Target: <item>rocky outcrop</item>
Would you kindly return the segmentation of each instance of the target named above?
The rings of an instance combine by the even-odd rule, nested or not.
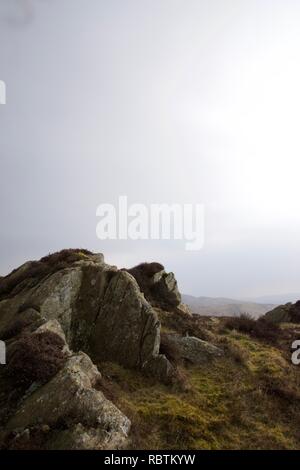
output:
[[[84,250],[64,250],[39,260],[27,263],[0,280],[0,339],[7,343],[9,381],[0,373],[0,385],[8,382],[8,388],[1,393],[0,402],[4,403],[16,383],[20,392],[0,416],[0,441],[5,442],[9,438],[8,448],[38,435],[44,448],[98,448],[119,448],[124,444],[131,424],[125,415],[94,386],[101,376],[94,363],[107,362],[116,362],[126,367],[139,369],[146,374],[167,383],[175,371],[166,356],[160,353],[160,324],[157,314],[139,286],[134,276],[128,272],[106,264],[101,254],[94,254]],[[154,276],[155,296],[160,296],[169,305],[179,305],[180,297],[174,276],[160,269]],[[19,383],[14,375],[20,375]],[[28,357],[30,367],[25,364]]]
[[[266,313],[264,317],[265,319],[274,323],[281,323],[285,322],[292,323],[300,323],[300,300],[295,303],[288,303],[284,305],[279,306],[270,311]]]
[[[160,324],[156,314],[141,292],[133,276],[125,271],[121,271],[104,263],[103,256],[90,254],[78,253],[78,259],[56,271],[43,266],[50,260],[41,263],[39,274],[35,268],[32,276],[33,264],[28,263],[12,273],[10,281],[14,286],[0,303],[0,339],[9,339],[20,332],[34,330],[48,320],[57,320],[61,326],[69,346],[74,351],[82,350],[91,355],[92,359],[96,361],[108,360],[117,362],[128,367],[136,367],[143,368],[145,363],[159,354],[160,332]],[[26,284],[16,283],[17,278],[26,279]]]

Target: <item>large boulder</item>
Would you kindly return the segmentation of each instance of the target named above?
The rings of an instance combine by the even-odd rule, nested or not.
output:
[[[183,336],[176,334],[165,334],[164,337],[165,342],[168,342],[179,358],[184,359],[193,364],[201,364],[205,363],[210,360],[221,357],[224,355],[223,351],[219,348],[208,342],[200,339],[196,337],[188,336]]]
[[[130,422],[127,417],[120,412],[113,403],[106,399],[103,393],[94,388],[101,375],[88,356],[82,352],[70,357],[63,368],[54,378],[44,385],[33,390],[21,403],[19,407],[7,423],[5,428],[7,433],[17,430],[19,437],[26,429],[28,434],[38,426],[48,427],[49,431],[46,436],[42,447],[59,449],[68,448],[87,449],[120,448],[124,443],[130,428]],[[77,434],[80,428],[80,435]]]
[[[27,263],[0,282],[0,292],[2,299],[0,303],[0,339],[8,340],[21,332],[39,327],[48,320],[57,320],[61,326],[71,349],[75,351],[84,350],[96,361],[108,360],[117,362],[125,366],[142,368],[146,362],[159,355],[160,333],[160,324],[156,313],[141,291],[134,277],[127,272],[106,264],[102,255],[83,253],[71,258],[71,262],[62,263],[58,256],[56,266],[51,261],[52,257],[46,257],[45,261]]]
[[[160,334],[160,323],[154,311],[141,293],[137,284],[133,277],[126,272],[119,271],[112,278],[101,300],[95,321],[95,325],[91,336],[91,340],[90,344],[93,355],[103,360],[114,360],[127,366],[132,367],[142,367],[146,361],[159,354]]]
[[[181,301],[181,295],[179,291],[176,279],[173,273],[167,273],[161,264],[154,262],[152,263],[142,263],[128,270],[127,271],[134,276],[146,298],[153,306],[165,309],[172,309],[180,305]]]

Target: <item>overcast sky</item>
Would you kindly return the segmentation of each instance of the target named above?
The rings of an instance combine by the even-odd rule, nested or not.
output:
[[[0,78],[7,84],[7,105],[0,105],[0,238],[0,274],[4,275],[23,262],[66,247],[84,247],[104,253],[107,261],[120,266],[131,266],[142,261],[159,261],[176,274],[182,292],[197,295],[243,297],[300,291],[300,38],[300,1],[292,0],[0,0]],[[205,245],[200,252],[186,252],[181,241],[99,241],[96,236],[96,207],[103,202],[116,203],[120,195],[127,195],[130,203],[204,203],[206,208]]]

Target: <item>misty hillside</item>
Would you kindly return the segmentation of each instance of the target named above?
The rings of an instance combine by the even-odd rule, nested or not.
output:
[[[276,304],[268,303],[258,303],[219,297],[218,298],[204,297],[196,297],[189,295],[182,295],[182,299],[191,309],[193,313],[210,316],[238,316],[246,313],[256,318],[258,318],[274,308]]]

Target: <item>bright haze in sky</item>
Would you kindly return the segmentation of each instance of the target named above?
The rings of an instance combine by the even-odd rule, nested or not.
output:
[[[159,0],[51,0],[2,0],[0,6],[0,79],[6,82],[7,104],[0,106],[0,139],[1,159],[0,182],[0,235],[1,275],[5,274],[23,262],[66,247],[84,247],[104,253],[107,261],[121,266],[131,266],[142,261],[159,261],[176,274],[181,292],[208,296],[249,297],[300,291],[300,118],[300,2],[296,0]],[[205,205],[205,244],[200,252],[186,252],[183,241],[99,241],[96,236],[96,207],[104,202],[116,204],[120,195],[127,195],[129,203],[201,203]]]

